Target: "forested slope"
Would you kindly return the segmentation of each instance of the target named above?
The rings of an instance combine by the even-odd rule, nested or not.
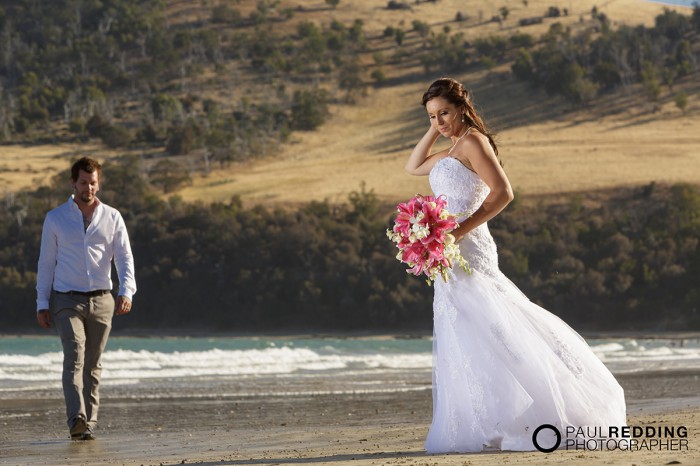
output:
[[[394,257],[396,252],[384,232],[392,217],[371,192],[355,192],[344,205],[314,202],[292,211],[260,206],[245,209],[236,198],[229,203],[187,204],[175,197],[163,202],[144,181],[136,158],[107,166],[102,199],[122,210],[131,235],[139,287],[132,316],[117,320],[117,325],[131,328],[196,329],[215,331],[326,330],[385,331],[430,329],[432,291],[422,279],[408,275]],[[532,298],[579,328],[589,330],[632,329],[699,329],[700,275],[700,188],[687,185],[659,186],[652,184],[639,188],[597,193],[587,199],[572,195],[556,201],[524,202],[518,199],[492,223],[504,272]],[[67,198],[61,174],[52,187],[7,198],[0,215],[0,328],[5,330],[34,328],[35,274],[41,227],[46,210]]]

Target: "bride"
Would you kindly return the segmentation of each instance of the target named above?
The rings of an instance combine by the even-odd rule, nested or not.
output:
[[[612,375],[578,334],[559,318],[533,303],[499,270],[496,246],[486,224],[513,199],[512,189],[499,160],[496,144],[471,102],[469,92],[453,79],[443,77],[432,84],[422,98],[430,120],[430,128],[414,148],[406,164],[407,173],[418,176],[427,175],[434,194],[445,196],[449,212],[462,214],[459,227],[452,232],[472,270],[470,274],[457,267],[452,268],[448,281],[435,280],[433,360],[433,419],[425,446],[428,453],[481,451],[485,449],[534,450],[533,433],[542,424],[554,425],[562,434],[567,427],[602,426],[626,426],[626,410],[623,391]],[[454,142],[449,149],[431,154],[432,147],[441,134]],[[547,430],[553,444],[555,434]],[[537,443],[546,443],[541,436]]]

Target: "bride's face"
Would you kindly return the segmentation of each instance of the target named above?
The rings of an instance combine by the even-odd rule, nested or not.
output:
[[[435,97],[426,103],[426,109],[432,126],[440,132],[444,136],[449,138],[458,135],[464,125],[461,120],[462,113],[459,108],[442,97]]]

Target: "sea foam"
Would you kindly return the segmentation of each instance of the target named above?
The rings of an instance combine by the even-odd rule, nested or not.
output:
[[[109,386],[132,385],[145,382],[162,387],[172,384],[202,381],[281,377],[289,380],[331,379],[351,376],[369,381],[373,380],[390,381],[398,377],[416,377],[429,383],[432,358],[430,351],[431,342],[425,339],[412,341],[364,341],[356,339],[340,339],[327,341],[322,339],[264,341],[260,339],[155,339],[114,340],[112,349],[103,354],[103,379]],[[593,340],[589,342],[596,355],[615,373],[666,370],[700,370],[700,345],[699,341],[618,339],[620,340]],[[7,351],[13,344],[26,349],[16,341],[4,341],[0,347],[5,354],[0,354],[0,392],[49,388],[54,388],[60,384],[63,357],[61,351],[48,351],[32,354]],[[140,344],[149,349],[137,349]],[[181,352],[172,348],[185,348]]]

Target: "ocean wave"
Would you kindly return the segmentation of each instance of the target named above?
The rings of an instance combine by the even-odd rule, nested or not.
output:
[[[430,353],[378,354],[343,354],[336,351],[316,351],[306,348],[275,347],[263,349],[233,350],[212,349],[204,351],[178,352],[136,351],[119,349],[105,352],[103,356],[103,380],[163,378],[181,378],[211,376],[241,376],[325,372],[349,369],[384,370],[421,369],[430,368],[432,359]],[[55,380],[61,373],[62,353],[47,353],[34,356],[0,354],[0,380],[21,380],[28,381]]]
[[[388,341],[376,346],[355,340],[339,341],[291,341],[283,345],[271,341],[259,348],[225,349],[211,346],[218,345],[225,346],[226,342],[205,340],[188,343],[202,346],[186,351],[168,351],[163,348],[172,348],[173,340],[163,341],[162,351],[158,350],[159,339],[148,339],[149,349],[137,349],[137,341],[128,349],[124,347],[106,351],[103,356],[103,379],[113,385],[133,385],[147,380],[170,382],[192,380],[291,376],[300,378],[333,377],[338,374],[374,375],[419,372],[429,379],[432,358],[428,342],[417,340],[413,346],[411,342],[401,341],[392,346]],[[657,370],[700,369],[700,344],[696,341],[618,339],[590,341],[594,353],[615,373],[622,373]],[[0,354],[0,392],[54,386],[61,377],[63,355],[60,351],[48,351],[40,354]]]

